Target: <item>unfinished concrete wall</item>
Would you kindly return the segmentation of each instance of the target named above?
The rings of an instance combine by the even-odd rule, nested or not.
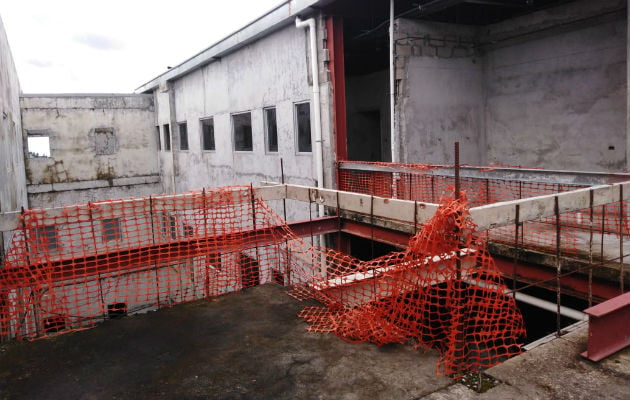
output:
[[[0,18],[0,212],[15,211],[27,206],[26,181],[24,170],[24,159],[22,149],[23,145],[19,98],[20,91],[19,82],[5,30]],[[10,239],[9,235],[0,234],[0,256],[2,255]]]
[[[626,169],[626,68],[627,18],[624,10],[627,2],[606,0],[595,2],[580,2],[535,13],[487,27],[481,39],[484,43],[493,43],[485,52],[484,84],[486,100],[487,162],[497,162],[506,164],[561,169],[619,171]]]
[[[237,184],[258,184],[262,181],[281,181],[280,158],[284,163],[285,182],[315,186],[314,152],[300,152],[298,147],[295,105],[306,102],[310,104],[311,135],[314,135],[314,106],[312,102],[312,79],[310,71],[308,32],[290,25],[268,35],[172,82],[166,83],[154,92],[157,99],[157,122],[162,134],[161,171],[167,190],[178,191]],[[232,114],[251,113],[253,151],[236,151],[235,147]],[[327,109],[330,99],[326,74],[322,72],[320,86],[322,90],[322,120],[324,144],[327,163],[327,180],[333,173],[330,141],[331,117]],[[275,106],[278,138],[278,152],[269,152],[265,143],[265,126],[264,109]],[[203,150],[202,120],[213,118],[215,150]],[[179,126],[182,122],[187,124],[188,150],[181,150]],[[164,124],[170,124],[172,148],[166,152],[164,145]],[[322,50],[321,20],[318,29],[318,48]]]
[[[113,198],[148,195],[162,192],[158,167],[153,97],[149,95],[29,95],[21,97],[25,147],[26,163],[29,202],[31,207],[47,207]],[[49,156],[35,156],[33,149],[28,148],[31,137],[49,137]]]
[[[396,26],[396,79],[398,83],[397,106],[398,121],[397,126],[401,147],[399,151],[403,162],[422,163],[453,163],[453,143],[459,140],[462,151],[462,163],[479,164],[482,158],[483,140],[483,97],[481,60],[475,49],[476,29],[466,26],[399,19]]]

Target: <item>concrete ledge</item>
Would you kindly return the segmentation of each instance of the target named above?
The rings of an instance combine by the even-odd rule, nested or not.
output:
[[[128,177],[122,178],[116,178],[110,181],[108,180],[93,180],[61,183],[45,184],[32,184],[27,186],[27,192],[31,194],[66,191],[77,190],[84,190],[111,187],[127,186],[160,183],[160,175],[149,175],[147,176]]]

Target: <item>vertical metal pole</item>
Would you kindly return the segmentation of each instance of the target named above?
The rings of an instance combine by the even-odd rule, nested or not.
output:
[[[390,132],[391,162],[398,162],[398,158],[397,154],[398,148],[397,143],[398,139],[395,130],[395,75],[394,54],[395,50],[394,35],[394,0],[390,0],[389,41],[389,64],[390,80],[389,84],[390,88]]]
[[[250,197],[251,201],[252,213],[253,230],[255,233],[257,228],[256,213],[256,200],[254,194],[253,184],[250,182]],[[256,258],[255,262],[258,264],[258,283],[260,286],[261,280],[260,276],[261,272],[261,267],[260,269],[261,263],[259,253],[258,243],[256,241],[255,248],[255,252]]]
[[[455,357],[460,358],[460,364],[465,363],[465,316],[463,312],[464,306],[464,285],[462,280],[461,267],[461,238],[457,236],[457,245],[455,258],[456,266],[456,282],[454,283],[455,295],[455,307],[457,307],[457,321],[454,327],[456,331]],[[460,200],[460,155],[459,142],[454,142],[454,162],[455,190],[455,199]],[[460,235],[462,233],[457,226],[455,235]]]
[[[455,199],[459,199],[460,197],[460,155],[459,142],[455,142],[454,146],[454,150],[455,154],[454,155],[455,163],[454,167],[455,183]]]
[[[154,263],[154,267],[156,283],[156,291],[157,303],[157,307],[160,308],[161,299],[160,298],[159,278],[158,271],[158,264],[157,259]],[[151,220],[151,224],[152,240],[155,249],[155,239],[154,218],[153,207],[152,196],[149,196],[150,212]],[[157,257],[159,259],[159,253]]]
[[[519,238],[520,216],[520,204],[516,204],[515,207],[515,247],[514,252],[513,273],[512,277],[513,281],[513,296],[516,300],[516,285],[517,269],[519,258],[520,247],[519,246]]]
[[[92,203],[88,202],[89,219],[90,221],[91,231],[93,239],[94,253],[97,254],[98,252],[97,247],[96,236],[94,226],[94,222],[92,208]],[[97,271],[97,279],[99,290],[102,305],[103,315],[103,319],[105,319],[106,313],[106,306],[104,298],[100,271]]]
[[[561,238],[560,223],[559,204],[559,200],[556,195],[554,198],[554,210],[556,222],[556,299],[557,303],[556,328],[557,328],[556,333],[557,337],[561,336],[561,313],[560,315],[561,299],[560,279],[561,271]]]
[[[460,155],[459,142],[455,142],[454,147],[454,158],[455,162],[454,166],[455,184],[455,199],[458,200],[460,199]],[[456,271],[458,283],[461,281],[461,264],[459,250],[458,248],[456,258]]]
[[[204,187],[202,190],[203,217],[204,219],[204,254],[207,254],[204,258],[205,273],[204,286],[204,298],[209,298],[210,296],[209,286],[210,282],[210,276],[209,278],[210,270],[208,264],[207,256],[208,252],[208,247],[207,249],[209,239],[208,220],[208,216],[207,197],[206,192]]]
[[[370,208],[370,218],[371,236],[370,240],[371,240],[370,244],[371,248],[371,259],[374,259],[374,211],[373,213],[374,207],[374,197],[375,196],[371,195]]]
[[[601,262],[605,261],[604,260],[604,241],[606,225],[605,223],[606,219],[606,206],[602,204],[602,216],[601,233],[600,254]]]
[[[588,281],[588,306],[591,307],[592,305],[592,289],[593,267],[593,242],[594,214],[594,209],[593,205],[594,201],[594,193],[592,189],[589,192],[589,258]]]
[[[291,269],[290,252],[288,242],[288,240],[285,240],[285,247],[287,267],[287,278],[285,284],[290,286],[291,273]],[[285,177],[283,163],[283,158],[280,158],[281,178],[281,182],[284,186],[285,182]],[[282,202],[283,200],[283,209],[284,223],[287,224],[286,201],[286,196],[284,196]]]
[[[23,233],[24,240],[26,249],[26,255],[27,263],[31,268],[31,259],[30,255],[31,253],[29,243],[29,236],[27,236],[27,230],[25,220],[25,212],[24,207],[21,207],[21,221]],[[39,326],[37,309],[36,300],[35,300],[33,288],[31,286],[31,290],[29,296],[33,303],[33,317],[35,325],[35,332],[38,337],[39,335]],[[16,327],[16,337],[20,336],[18,331],[23,328],[23,323],[25,323],[28,316],[28,311],[26,311],[23,320]],[[22,300],[22,291],[20,291],[20,300]],[[28,334],[28,329],[26,326],[25,332]]]
[[[281,179],[281,182],[284,186],[285,182],[285,179],[283,163],[283,158],[280,158]],[[284,196],[283,199],[283,213],[285,224],[287,220],[286,203],[286,196]]]
[[[624,288],[623,275],[623,222],[624,218],[623,205],[623,186],[620,185],[619,188],[619,289],[623,295]]]

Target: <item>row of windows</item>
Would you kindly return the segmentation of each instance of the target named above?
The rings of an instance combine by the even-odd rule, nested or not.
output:
[[[249,152],[253,151],[253,145],[251,111],[231,115],[232,135],[235,151],[242,151]],[[310,103],[306,102],[294,104],[294,121],[297,137],[296,141],[298,152],[312,152],[310,113]],[[278,152],[278,135],[276,107],[263,108],[263,116],[265,139],[266,152]],[[216,150],[215,139],[214,119],[210,117],[199,120],[201,131],[201,148],[205,151],[211,151]],[[162,147],[160,131],[160,126],[156,127],[157,142],[159,150],[171,151],[170,124],[163,124],[164,147]],[[179,149],[184,151],[189,150],[188,129],[188,122],[178,123]]]

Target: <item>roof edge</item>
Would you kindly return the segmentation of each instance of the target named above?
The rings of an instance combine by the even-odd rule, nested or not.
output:
[[[294,18],[320,2],[320,0],[287,0],[243,27],[179,64],[135,89],[135,93],[146,93],[158,87],[160,82],[172,80],[187,74],[231,52],[268,34],[272,31],[280,28],[292,22]]]

